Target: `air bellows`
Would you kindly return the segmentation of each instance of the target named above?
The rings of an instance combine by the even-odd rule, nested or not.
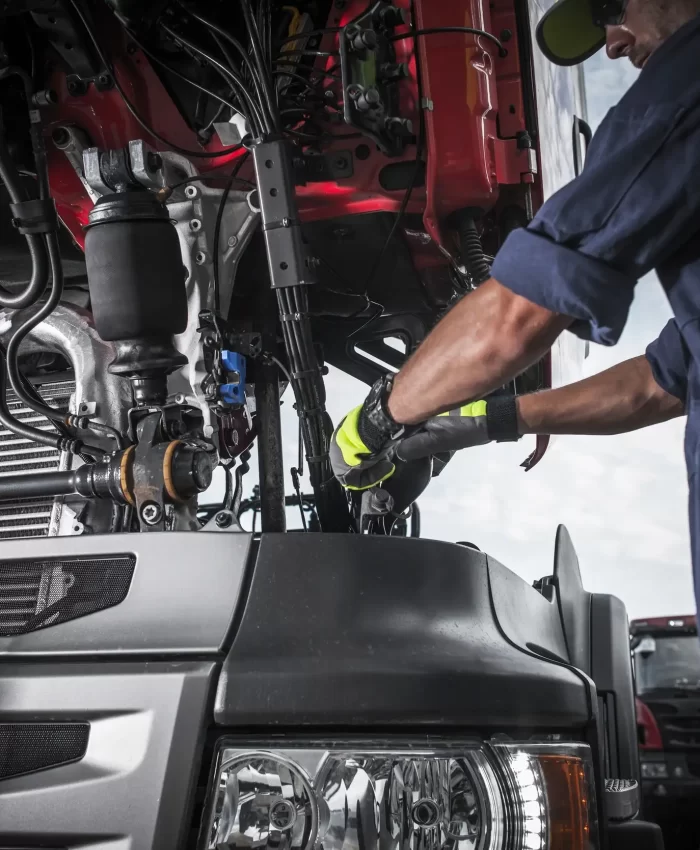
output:
[[[186,363],[186,359],[173,348],[172,337],[184,331],[187,325],[187,302],[184,270],[177,233],[169,218],[167,210],[149,191],[127,191],[103,196],[99,199],[90,213],[85,243],[85,254],[91,303],[97,330],[102,339],[117,343],[117,357],[110,366],[110,372],[131,378],[134,388],[137,403],[163,403],[166,394],[165,381],[168,374]]]

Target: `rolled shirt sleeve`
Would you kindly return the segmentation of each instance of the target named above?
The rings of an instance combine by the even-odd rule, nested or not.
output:
[[[678,328],[676,320],[672,319],[667,323],[658,339],[651,343],[646,350],[646,357],[650,364],[655,381],[667,392],[685,403],[687,398],[688,379],[691,357],[690,352]]]
[[[700,92],[697,104],[660,102],[653,106],[622,103],[609,113],[592,141],[583,173],[546,202],[528,227],[510,233],[492,266],[492,276],[512,291],[552,311],[573,317],[572,331],[583,338],[608,345],[616,344],[623,329],[638,279],[670,258],[698,232],[700,219],[700,170],[697,153],[700,148]]]

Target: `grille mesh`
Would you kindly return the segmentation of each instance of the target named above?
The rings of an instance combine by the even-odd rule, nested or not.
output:
[[[126,597],[133,575],[135,560],[134,555],[113,555],[103,558],[79,558],[60,560],[34,560],[0,561],[0,637],[22,634],[75,619],[119,604]]]
[[[42,446],[20,437],[5,429],[0,429],[0,478],[4,475],[29,475],[35,472],[60,470],[66,458],[54,448]],[[54,507],[54,499],[23,499],[12,502],[0,502],[0,539],[43,537],[48,536]],[[76,385],[72,380],[42,385],[38,392],[46,402],[60,410],[67,410]],[[14,416],[21,421],[48,432],[56,430],[48,420],[29,409],[8,389],[7,397],[9,409]]]
[[[79,761],[85,755],[89,736],[89,725],[81,723],[56,723],[50,724],[15,723],[11,724],[0,724],[0,780],[22,775],[68,763]]]

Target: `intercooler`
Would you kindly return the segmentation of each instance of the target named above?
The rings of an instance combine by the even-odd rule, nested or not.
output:
[[[62,502],[51,498],[36,498],[0,503],[0,539],[43,537],[57,534]],[[42,472],[64,470],[68,468],[69,455],[47,446],[43,446],[15,435],[6,429],[0,429],[0,478],[7,475],[30,475]],[[48,404],[62,410],[68,410],[71,397],[75,390],[75,383],[71,379],[42,385],[38,392]],[[12,392],[8,391],[7,396],[8,406],[13,416],[21,421],[48,432],[56,430],[49,420],[25,406]]]

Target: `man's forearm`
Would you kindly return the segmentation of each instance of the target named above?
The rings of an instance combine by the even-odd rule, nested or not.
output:
[[[519,397],[517,401],[520,434],[575,434],[606,435],[624,433],[674,418],[685,413],[682,401],[664,391],[655,380],[647,357],[640,356],[619,364],[601,373],[568,386]]]
[[[388,404],[391,415],[400,424],[416,424],[436,414],[482,397],[511,380],[544,355],[559,335],[571,322],[571,318],[553,313],[513,293],[495,280],[491,279],[460,301],[435,328],[396,377]]]

